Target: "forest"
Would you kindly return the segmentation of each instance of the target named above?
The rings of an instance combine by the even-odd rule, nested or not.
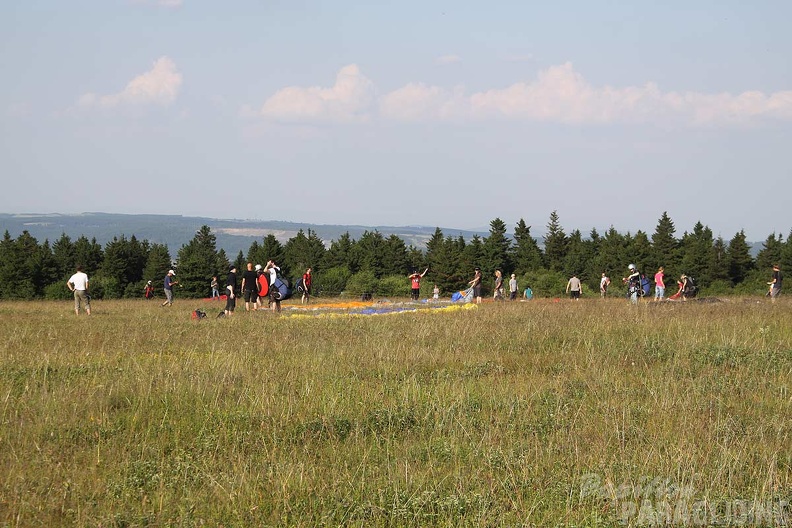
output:
[[[159,294],[166,271],[174,268],[179,285],[176,297],[201,298],[209,296],[211,279],[215,275],[223,285],[231,262],[242,272],[247,262],[263,263],[274,259],[287,279],[295,280],[310,266],[314,273],[314,295],[326,296],[371,294],[381,297],[408,295],[410,286],[407,276],[414,270],[430,269],[421,285],[424,297],[436,283],[445,296],[466,286],[477,266],[483,270],[485,291],[492,287],[494,270],[501,269],[506,277],[516,273],[520,288],[531,287],[535,296],[554,297],[562,295],[568,278],[575,274],[584,282],[584,295],[596,293],[602,272],[608,274],[617,288],[630,262],[650,278],[659,267],[664,266],[669,288],[681,273],[694,277],[706,295],[763,294],[773,264],[780,264],[782,271],[792,267],[792,231],[785,241],[781,234],[769,234],[755,258],[742,230],[727,241],[700,222],[678,236],[673,220],[664,211],[651,235],[642,231],[620,233],[612,227],[603,234],[593,229],[585,236],[579,229],[566,233],[555,210],[550,216],[541,242],[531,235],[531,227],[520,219],[509,236],[507,225],[498,218],[491,221],[488,236],[467,239],[445,235],[438,227],[424,249],[408,245],[396,235],[384,236],[377,231],[365,231],[357,240],[345,233],[326,246],[314,232],[302,230],[283,244],[271,233],[234,256],[217,249],[215,234],[205,225],[173,255],[167,246],[120,234],[103,246],[82,236],[75,240],[64,234],[58,240],[40,242],[26,231],[13,239],[7,230],[0,244],[0,299],[68,299],[71,295],[65,284],[78,265],[90,276],[92,298],[142,298],[145,284],[151,279]]]

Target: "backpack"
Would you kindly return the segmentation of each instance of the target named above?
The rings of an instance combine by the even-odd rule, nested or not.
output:
[[[304,293],[305,289],[304,287],[304,283],[302,278],[303,277],[299,278],[295,284],[295,289],[300,293]]]
[[[686,296],[691,297],[695,297],[697,293],[698,289],[697,284],[696,286],[695,281],[692,277],[688,276],[687,279],[685,288],[683,292]]]
[[[644,275],[641,275],[640,281],[641,289],[639,292],[639,295],[646,296],[650,295],[650,287],[651,287],[649,279]]]
[[[205,318],[207,314],[203,311],[199,309],[197,309],[192,312],[191,317],[191,318],[195,320],[199,320]]]

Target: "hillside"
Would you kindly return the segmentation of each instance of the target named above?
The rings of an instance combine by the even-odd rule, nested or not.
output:
[[[224,249],[228,255],[236,255],[240,250],[246,253],[253,240],[260,241],[270,233],[283,243],[297,234],[298,230],[312,230],[328,245],[346,232],[355,240],[366,231],[378,231],[387,237],[394,234],[403,239],[407,245],[423,248],[436,228],[425,226],[367,226],[321,225],[280,221],[221,219],[175,215],[136,215],[93,212],[73,215],[55,214],[0,214],[0,231],[8,231],[13,239],[26,230],[41,242],[46,239],[52,242],[65,233],[74,240],[82,235],[95,239],[103,245],[114,237],[122,235],[164,244],[174,253],[194,236],[197,229],[207,224],[216,235],[218,249]],[[487,233],[440,227],[445,236],[462,236],[468,241],[475,233],[484,237]]]

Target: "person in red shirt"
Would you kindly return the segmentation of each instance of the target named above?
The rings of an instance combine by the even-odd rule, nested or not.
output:
[[[302,304],[308,304],[311,290],[312,280],[312,271],[310,266],[303,275],[302,278]]]
[[[411,299],[415,301],[419,300],[420,286],[420,281],[427,273],[429,268],[427,267],[424,272],[420,274],[415,271],[408,277],[411,281]]]

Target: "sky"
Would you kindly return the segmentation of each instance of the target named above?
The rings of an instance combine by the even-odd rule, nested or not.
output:
[[[340,0],[12,0],[0,3],[0,180],[0,213],[107,213],[159,214],[373,226],[422,225],[484,230],[498,217],[512,229],[520,218],[541,234],[555,210],[565,230],[653,231],[665,210],[674,222],[679,236],[700,221],[727,240],[742,229],[751,241],[792,230],[792,140],[792,1],[717,0],[651,2],[408,0],[397,2],[355,2]]]

